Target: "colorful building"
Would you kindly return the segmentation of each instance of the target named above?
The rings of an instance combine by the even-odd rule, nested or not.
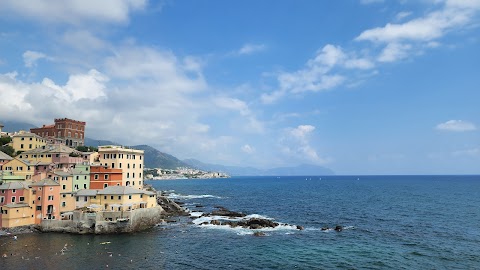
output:
[[[60,203],[60,191],[61,187],[60,184],[49,178],[46,178],[37,182],[28,185],[32,188],[32,192],[35,204],[35,208],[34,221],[35,224],[40,224],[42,220],[47,219],[60,219],[60,211],[59,207]]]
[[[90,189],[90,165],[86,162],[83,164],[76,164],[74,168],[71,170],[73,181],[73,185],[72,189],[74,193],[75,192],[81,189]]]
[[[47,140],[33,133],[22,131],[20,131],[20,132],[12,136],[12,140],[9,144],[13,147],[15,151],[19,152],[31,150],[46,145],[47,141]]]
[[[54,124],[48,125],[44,125],[39,128],[34,128],[30,129],[31,132],[36,134],[44,138],[51,137],[60,139],[65,142],[65,145],[73,147],[84,145],[84,139],[86,122],[65,118],[61,118],[57,119],[54,119]]]
[[[66,171],[58,170],[54,172],[47,174],[48,178],[52,179],[60,185],[60,213],[63,213],[73,211],[75,208],[75,200],[73,192],[73,176],[71,171]]]
[[[157,202],[156,193],[151,191],[141,190],[135,188],[123,186],[110,186],[100,190],[81,190],[76,193],[76,204],[77,208],[88,207],[92,209],[96,209],[99,211],[129,211],[141,208],[151,208],[157,206]]]
[[[34,216],[34,211],[30,204],[32,201],[32,191],[28,186],[31,182],[22,181],[20,182],[13,182],[0,185],[0,228],[8,228],[33,224]]]
[[[132,149],[121,146],[108,145],[110,146],[98,146],[99,159],[98,159],[100,163],[113,169],[122,169],[123,173],[122,178],[122,186],[127,186],[139,189],[143,189],[143,179],[144,151],[140,150]]]
[[[13,158],[10,156],[1,151],[0,152],[0,171],[3,170],[3,164],[4,164],[12,160]]]
[[[113,169],[106,166],[98,165],[91,165],[90,168],[90,189],[103,189],[110,186],[119,186],[123,184],[122,175],[123,174],[122,169]]]
[[[14,158],[8,162],[3,165],[3,169],[9,171],[11,171],[14,175],[23,177],[26,180],[31,180],[34,173],[35,168],[35,164],[33,164],[29,161],[27,160],[23,160],[18,158]]]
[[[80,152],[67,146],[59,144],[48,144],[41,147],[21,153],[18,157],[19,158],[24,160],[28,160],[33,163],[39,163],[46,164],[55,163],[57,168],[68,168],[72,167],[72,165],[84,162],[84,160]]]

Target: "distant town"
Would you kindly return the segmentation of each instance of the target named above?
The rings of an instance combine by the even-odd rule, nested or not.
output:
[[[75,232],[82,233],[82,225],[88,231],[95,226],[95,233],[98,227],[103,230],[109,226],[118,231],[117,223],[128,224],[135,215],[145,217],[163,211],[157,200],[157,193],[144,183],[144,180],[169,179],[208,178],[228,177],[227,174],[202,171],[189,168],[179,168],[175,170],[156,168],[150,169],[144,168],[144,151],[116,145],[107,145],[92,147],[84,146],[86,122],[65,118],[58,118],[51,124],[47,124],[29,131],[3,132],[4,125],[0,124],[0,229],[30,226],[37,226],[41,229],[47,230],[53,228],[58,231],[81,230]]]

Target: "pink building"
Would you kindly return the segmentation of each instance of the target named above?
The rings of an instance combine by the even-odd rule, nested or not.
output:
[[[48,178],[42,180],[29,185],[33,190],[33,196],[35,204],[35,224],[40,224],[42,220],[47,219],[60,219],[60,185],[53,180]]]
[[[28,186],[32,182],[20,181],[11,182],[0,185],[0,228],[5,227],[11,227],[11,224],[3,224],[2,220],[6,221],[11,217],[13,213],[9,213],[9,212],[17,210],[17,213],[20,208],[26,208],[30,209],[28,204],[31,196],[30,192],[31,192]],[[22,215],[16,222],[18,226],[26,225],[30,224],[32,218],[30,214],[26,215]]]

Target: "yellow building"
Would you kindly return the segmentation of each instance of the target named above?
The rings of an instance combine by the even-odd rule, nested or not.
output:
[[[9,145],[13,147],[15,151],[26,151],[38,148],[39,147],[46,145],[47,141],[47,140],[33,133],[22,131],[20,131],[20,132],[12,136],[12,140]]]
[[[24,178],[22,179],[29,180],[30,180],[34,174],[35,166],[35,164],[33,164],[27,160],[23,160],[18,158],[14,158],[8,162],[3,165],[3,169],[9,171],[10,171],[16,176],[20,176]]]
[[[80,152],[67,146],[60,144],[47,144],[42,146],[35,149],[30,150],[23,152],[19,155],[17,157],[24,160],[28,160],[32,163],[36,163],[49,164],[53,163],[62,165],[65,164],[75,164],[84,162]]]
[[[87,207],[99,211],[130,211],[136,209],[157,207],[157,202],[156,193],[151,191],[141,190],[135,188],[123,186],[110,186],[100,190],[80,190],[75,194],[77,208]]]
[[[122,169],[122,185],[127,186],[138,189],[143,189],[143,177],[144,155],[144,151],[140,150],[132,149],[121,146],[107,145],[109,146],[99,146],[98,149],[99,156],[98,161],[103,165],[113,169]]]

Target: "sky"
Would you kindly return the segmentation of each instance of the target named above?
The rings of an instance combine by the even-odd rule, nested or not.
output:
[[[342,1],[246,0],[238,1],[198,0],[0,0],[0,121],[20,121],[36,125],[53,124],[53,119],[66,117],[87,122],[86,136],[95,139],[109,140],[126,145],[147,144],[181,159],[194,158],[208,163],[265,168],[311,164],[327,167],[339,174],[480,174],[480,0],[346,0]]]

